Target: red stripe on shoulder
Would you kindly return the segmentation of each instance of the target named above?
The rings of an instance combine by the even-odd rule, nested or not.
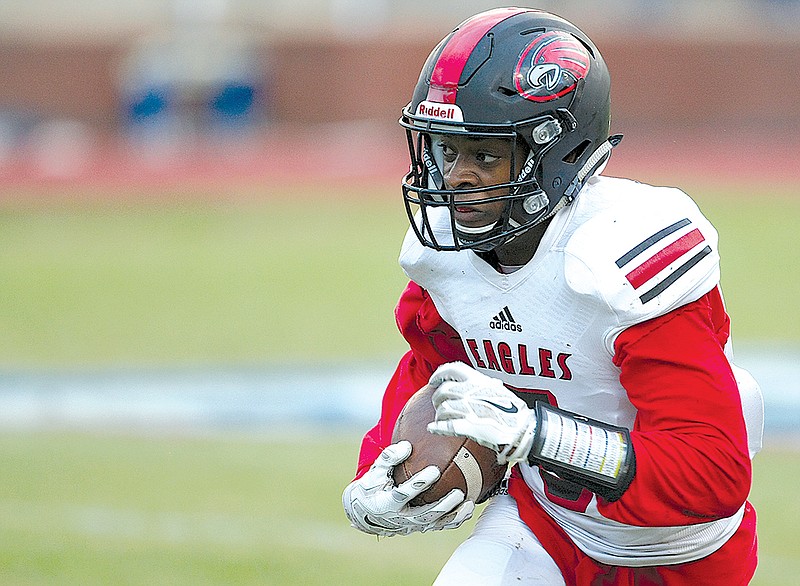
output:
[[[638,288],[644,283],[652,278],[677,259],[688,252],[698,244],[705,240],[698,228],[690,232],[655,254],[625,276],[634,288]]]

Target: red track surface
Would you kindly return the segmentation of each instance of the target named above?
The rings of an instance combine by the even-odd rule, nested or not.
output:
[[[403,133],[399,128],[365,124],[343,125],[300,130],[273,129],[254,139],[238,141],[173,145],[112,140],[86,141],[60,149],[58,140],[53,144],[23,145],[0,159],[0,199],[17,196],[18,188],[46,189],[54,199],[78,186],[104,192],[111,190],[152,192],[154,196],[164,187],[179,187],[190,196],[193,189],[247,186],[274,187],[287,184],[398,184],[409,163]],[[661,184],[685,182],[718,185],[800,185],[799,140],[789,136],[757,136],[678,132],[669,130],[661,132],[630,131],[615,152],[605,173]]]

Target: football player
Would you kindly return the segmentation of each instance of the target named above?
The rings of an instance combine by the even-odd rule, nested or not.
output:
[[[757,561],[755,510],[747,500],[751,483],[751,457],[760,449],[764,407],[756,381],[731,363],[729,323],[721,292],[717,233],[693,201],[679,189],[652,186],[600,174],[622,136],[610,134],[610,74],[594,42],[571,23],[551,14],[527,8],[503,8],[481,13],[463,22],[432,50],[401,120],[410,146],[411,168],[402,185],[410,225],[399,260],[410,281],[395,310],[399,329],[410,344],[386,390],[379,422],[363,439],[356,478],[343,492],[344,508],[353,526],[368,533],[386,536],[455,527],[471,516],[475,505],[458,490],[431,504],[416,508],[408,502],[438,479],[440,471],[430,467],[396,487],[390,471],[411,453],[408,442],[390,443],[394,424],[406,400],[426,383],[436,387],[434,433],[467,437],[493,449],[512,472],[484,509],[471,535],[454,553],[437,578],[436,585],[574,584],[745,585],[753,575]]]

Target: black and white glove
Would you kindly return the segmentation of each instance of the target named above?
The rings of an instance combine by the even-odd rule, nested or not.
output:
[[[366,533],[382,536],[406,535],[412,533],[456,528],[471,517],[475,506],[471,500],[464,501],[464,492],[455,489],[434,503],[414,507],[408,503],[438,480],[441,474],[437,467],[429,466],[399,485],[395,485],[392,476],[392,468],[409,457],[412,447],[409,441],[401,441],[385,448],[367,473],[350,483],[345,489],[343,495],[344,510],[352,526]]]
[[[432,433],[463,436],[497,452],[499,464],[516,463],[527,459],[531,449],[537,426],[536,414],[525,402],[504,386],[501,381],[483,374],[460,361],[443,365],[434,372],[428,383],[437,388],[432,397],[436,412],[436,420],[427,427]]]

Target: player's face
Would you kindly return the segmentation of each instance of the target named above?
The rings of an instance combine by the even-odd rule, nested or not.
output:
[[[441,153],[445,188],[450,189],[470,189],[491,186],[508,182],[512,176],[511,170],[512,160],[518,168],[524,163],[525,149],[520,146],[512,158],[512,142],[506,139],[496,138],[473,138],[448,135],[437,137],[434,145]],[[463,226],[472,227],[481,227],[496,222],[501,216],[507,204],[504,200],[474,205],[469,202],[479,199],[507,195],[507,190],[491,190],[491,191],[456,195],[455,222]]]

